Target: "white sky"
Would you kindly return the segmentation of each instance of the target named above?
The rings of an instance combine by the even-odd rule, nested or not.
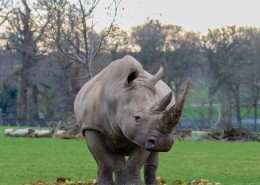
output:
[[[139,24],[143,24],[146,18],[157,19],[163,24],[170,24],[182,26],[184,29],[189,30],[198,31],[203,33],[207,33],[208,28],[220,28],[227,25],[248,26],[260,27],[260,0],[122,0],[119,10],[119,14],[117,18],[117,22],[122,29],[128,30],[132,27]],[[102,16],[102,12],[97,11],[101,17],[100,25],[102,25],[102,21],[107,22],[107,16]],[[112,0],[104,0],[108,2]]]
[[[178,25],[189,31],[200,32],[206,34],[208,29],[220,28],[227,25],[248,26],[260,27],[260,0],[121,0],[121,1],[116,22],[123,30],[129,31],[131,27],[138,25],[143,24],[148,17],[151,19],[158,19],[163,24],[169,24]],[[112,2],[112,0],[101,0],[99,6],[95,9],[97,21],[95,22],[97,31],[100,31],[103,27],[108,26],[111,20],[104,9],[104,6]],[[0,32],[4,31],[0,26]]]

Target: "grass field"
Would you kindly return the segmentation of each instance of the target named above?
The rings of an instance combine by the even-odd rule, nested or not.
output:
[[[0,127],[0,185],[21,185],[27,182],[42,180],[48,182],[54,182],[58,176],[64,176],[69,177],[75,180],[89,181],[89,179],[96,177],[96,165],[86,146],[85,141],[79,140],[66,140],[47,138],[12,138],[3,136],[4,127]],[[157,175],[162,176],[166,179],[168,185],[172,184],[173,180],[181,179],[188,181],[195,179],[207,179],[213,182],[219,182],[225,185],[260,185],[260,143],[252,142],[243,143],[237,142],[233,143],[225,142],[208,142],[176,141],[174,146],[170,152],[161,154],[160,160],[160,164]]]

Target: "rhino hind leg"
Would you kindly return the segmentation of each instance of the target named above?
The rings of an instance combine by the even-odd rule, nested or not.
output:
[[[85,132],[85,136],[87,143],[89,149],[96,161],[98,166],[98,171],[97,184],[100,185],[114,185],[113,178],[113,173],[114,157],[109,151],[105,143],[105,139],[104,139],[103,135],[96,131],[92,130],[86,130]]]

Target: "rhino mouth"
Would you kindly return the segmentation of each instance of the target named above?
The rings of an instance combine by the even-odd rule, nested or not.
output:
[[[148,151],[162,152],[166,152],[170,150],[174,142],[173,138],[167,137],[157,137],[153,135],[150,135],[147,139],[145,145],[144,149],[145,148]]]

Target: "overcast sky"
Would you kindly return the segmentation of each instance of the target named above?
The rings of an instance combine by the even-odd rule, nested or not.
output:
[[[181,26],[187,30],[200,31],[198,32],[207,33],[208,28],[220,28],[227,25],[250,26],[260,27],[260,0],[122,0],[119,13],[117,20],[119,26],[128,31],[132,27],[139,24],[143,24],[146,18],[157,19],[163,24],[172,24]],[[106,20],[100,11],[99,14],[104,22]]]
[[[123,30],[129,31],[131,27],[138,25],[143,24],[147,18],[159,20],[162,24],[169,24],[178,25],[189,31],[200,32],[206,34],[208,29],[220,28],[227,25],[248,26],[260,27],[260,0],[121,0],[116,22]],[[112,2],[114,0],[101,0],[95,11],[96,15],[95,27],[97,31],[100,31],[103,27],[108,26],[111,20],[104,9],[104,6]],[[0,26],[0,32],[4,31]]]

